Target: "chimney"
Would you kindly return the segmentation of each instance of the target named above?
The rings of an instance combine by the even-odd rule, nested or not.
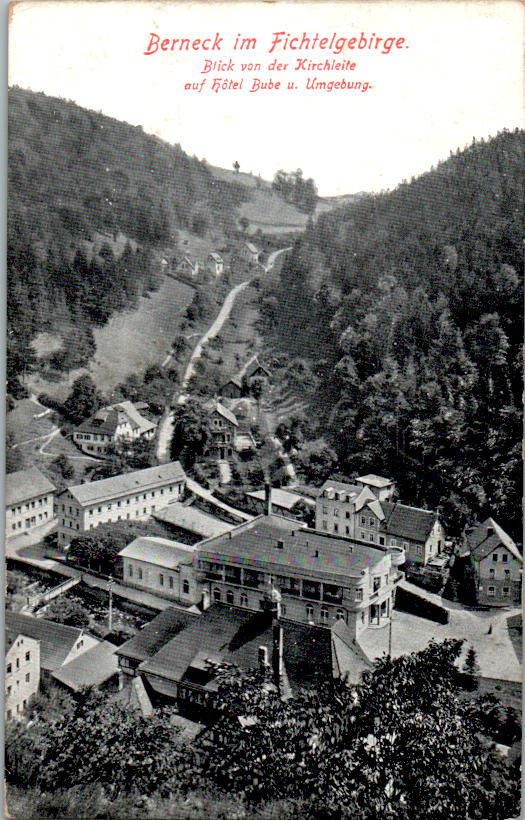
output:
[[[264,513],[266,515],[270,515],[272,511],[271,496],[271,485],[267,480],[264,485],[265,494]]]
[[[268,650],[266,646],[258,646],[258,658],[259,666],[263,671],[267,671],[269,667],[268,654]]]

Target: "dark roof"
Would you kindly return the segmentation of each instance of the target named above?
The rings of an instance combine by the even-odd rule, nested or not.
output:
[[[380,528],[390,535],[396,536],[410,540],[425,543],[438,516],[435,511],[430,511],[397,503],[383,501],[381,506],[385,515],[385,519],[382,523]]]
[[[242,384],[241,379],[235,376],[233,376],[218,389],[221,390],[228,386],[228,385],[233,384],[240,389],[242,389]]]
[[[271,614],[264,612],[248,612],[223,605],[215,604],[172,639],[152,657],[140,665],[140,670],[149,680],[149,674],[170,681],[182,681],[212,689],[216,688],[212,676],[207,670],[206,660],[232,663],[245,670],[258,668],[258,648],[265,646],[271,661],[273,643]],[[307,686],[332,676],[331,643],[331,634],[329,630],[295,624],[283,620],[283,653],[285,666],[292,686]]]
[[[76,692],[84,687],[95,686],[102,684],[118,672],[118,662],[115,654],[116,646],[107,641],[101,641],[95,646],[75,658],[53,673],[54,678]]]
[[[471,530],[466,533],[466,541],[471,554],[476,561],[481,561],[491,553],[498,547],[505,546],[518,561],[522,564],[523,558],[515,543],[510,537],[492,518],[488,518],[487,520],[474,526]],[[489,535],[489,530],[493,531]]]
[[[215,556],[226,555],[231,562],[264,569],[268,564],[281,565],[284,573],[298,569],[314,576],[328,574],[341,577],[360,577],[363,570],[373,567],[385,557],[385,551],[376,546],[357,543],[353,540],[306,528],[299,522],[272,514],[258,516],[252,521],[238,526],[226,534],[208,539],[198,546],[199,554]]]
[[[6,496],[5,500],[6,506],[12,506],[18,504],[45,494],[54,493],[56,488],[36,467],[12,472],[6,474]]]
[[[112,436],[115,434],[119,423],[126,421],[130,424],[133,429],[138,429],[141,434],[149,430],[154,429],[156,425],[148,419],[139,414],[136,406],[131,401],[124,401],[122,402],[99,409],[94,415],[80,424],[76,429],[78,431],[100,433],[105,433]]]
[[[40,642],[40,663],[42,668],[49,671],[53,671],[61,666],[78,639],[82,636],[84,630],[35,617],[7,610],[5,614],[5,624],[8,629],[36,640]]]
[[[184,612],[170,607],[160,613],[140,630],[135,636],[117,648],[116,655],[142,661],[152,656],[186,625],[196,618]]]

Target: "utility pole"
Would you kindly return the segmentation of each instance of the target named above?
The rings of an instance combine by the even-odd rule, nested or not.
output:
[[[113,588],[112,590],[113,582],[113,578],[110,574],[108,584],[109,602],[108,625],[108,630],[111,634],[112,630],[113,610]]]

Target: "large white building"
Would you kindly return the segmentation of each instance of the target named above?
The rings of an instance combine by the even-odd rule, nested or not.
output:
[[[213,603],[225,603],[234,607],[257,611],[265,608],[265,602],[273,589],[280,593],[282,617],[298,623],[331,627],[340,620],[346,624],[355,638],[364,629],[389,623],[393,607],[395,587],[404,576],[397,567],[404,559],[403,551],[382,549],[372,544],[358,544],[350,539],[309,529],[299,522],[270,513],[238,526],[225,534],[198,543],[195,559],[197,577]]]
[[[316,502],[316,529],[384,547],[400,547],[404,549],[408,563],[424,565],[441,552],[444,545],[445,535],[442,525],[436,512],[402,504],[394,500],[395,486],[391,480],[374,475],[367,475],[355,479],[353,483],[330,479],[323,484]]]
[[[178,461],[166,464],[122,474],[106,479],[69,487],[58,494],[56,509],[59,521],[58,530],[58,544],[64,545],[70,542],[72,538],[101,524],[128,520],[147,519],[156,511],[183,497],[187,477]]]
[[[200,602],[202,595],[200,589],[196,582],[193,567],[193,556],[195,548],[179,542],[157,537],[139,537],[124,548],[119,554],[123,562],[123,580],[126,585],[145,590],[154,594],[186,604],[195,604]]]
[[[27,531],[44,524],[53,519],[55,487],[36,467],[20,470],[6,474],[6,537]]]

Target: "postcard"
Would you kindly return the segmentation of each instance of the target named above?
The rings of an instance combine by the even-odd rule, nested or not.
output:
[[[523,5],[505,0],[369,2],[214,2],[174,0],[20,0],[9,7],[6,509],[5,765],[7,811],[11,817],[332,820],[505,820],[519,815],[521,774],[523,197]]]

